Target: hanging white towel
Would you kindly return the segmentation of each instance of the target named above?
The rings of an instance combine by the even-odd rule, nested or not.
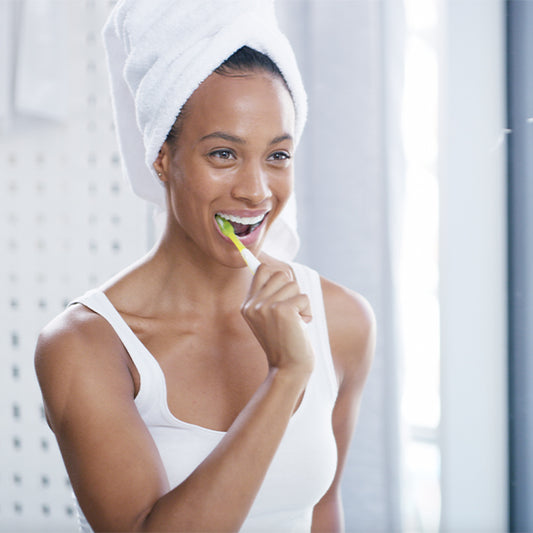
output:
[[[11,126],[14,112],[13,105],[14,65],[15,33],[15,18],[16,0],[4,0],[0,2],[0,133],[4,133],[8,131]]]
[[[37,117],[61,121],[66,119],[68,111],[67,88],[67,49],[66,44],[68,24],[68,2],[59,0],[26,0],[22,5],[19,41],[16,66],[15,109],[17,113]]]

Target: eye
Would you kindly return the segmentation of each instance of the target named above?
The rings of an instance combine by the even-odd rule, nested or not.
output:
[[[235,155],[232,151],[225,149],[219,149],[213,151],[209,153],[209,156],[215,158],[225,160],[235,159]]]
[[[269,160],[280,161],[288,160],[291,159],[291,154],[285,151],[278,151],[271,154],[268,158]]]

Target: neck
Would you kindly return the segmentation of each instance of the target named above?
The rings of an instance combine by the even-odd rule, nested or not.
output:
[[[142,278],[148,281],[143,291],[151,301],[157,302],[158,310],[167,313],[186,311],[190,309],[207,313],[214,312],[232,311],[239,309],[250,286],[252,275],[248,268],[233,268],[227,267],[207,255],[186,237],[167,228],[156,246],[141,263]]]

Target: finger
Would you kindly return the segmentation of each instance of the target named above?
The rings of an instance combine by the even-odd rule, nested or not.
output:
[[[286,282],[278,285],[277,280],[273,280],[267,283],[258,297],[268,305],[269,304],[281,303],[292,298],[302,294],[300,289],[297,283],[293,281],[291,282]]]
[[[276,310],[281,314],[285,314],[285,316],[299,316],[305,323],[309,323],[312,319],[312,313],[309,299],[307,295],[299,292],[295,293],[283,287],[270,301],[264,302],[265,306]]]
[[[249,289],[249,294],[256,293],[266,282],[270,278],[272,274],[272,267],[262,262],[256,271],[252,279],[252,282]]]
[[[245,316],[268,316],[274,309],[277,313],[284,312],[286,308],[282,306],[285,301],[299,294],[299,288],[295,282],[280,281],[281,276],[276,273],[270,278],[257,293],[251,294],[243,303],[241,310]]]
[[[287,271],[265,265],[263,265],[257,270],[249,290],[249,295],[260,295],[264,298],[274,293],[285,285],[292,282],[290,275]]]
[[[269,262],[269,259],[265,259],[267,260],[262,261],[256,271],[255,277],[257,278],[257,281],[268,278],[268,273],[271,273],[280,271],[285,272],[287,276],[291,281],[296,279],[294,272],[291,266],[285,263],[278,261],[273,262]],[[259,274],[256,273],[260,270]]]
[[[302,320],[306,323],[311,322],[313,317],[309,297],[305,294],[300,293],[289,300],[296,308]]]

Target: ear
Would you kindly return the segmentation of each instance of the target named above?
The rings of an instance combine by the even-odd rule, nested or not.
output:
[[[168,174],[170,166],[170,162],[171,156],[169,147],[166,141],[165,141],[162,146],[155,161],[154,160],[153,166],[159,177],[162,182],[168,182]]]

